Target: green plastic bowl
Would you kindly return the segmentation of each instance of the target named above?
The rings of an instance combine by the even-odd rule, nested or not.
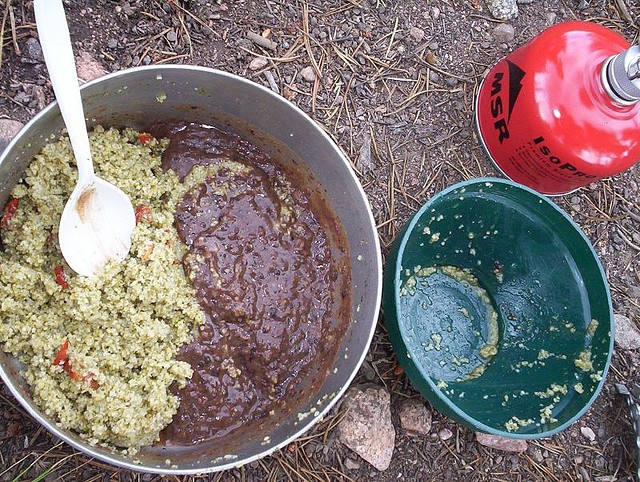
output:
[[[417,212],[391,246],[384,276],[383,301],[385,320],[397,356],[411,381],[434,407],[445,415],[474,430],[514,438],[542,438],[563,430],[584,414],[600,392],[609,367],[613,345],[613,316],[609,289],[603,269],[589,241],[576,224],[550,200],[530,189],[510,181],[491,178],[481,178],[455,185],[436,195]]]

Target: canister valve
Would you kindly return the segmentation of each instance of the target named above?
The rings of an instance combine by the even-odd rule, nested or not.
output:
[[[640,101],[640,44],[607,59],[603,65],[602,74],[604,87],[614,100],[624,104],[633,104]]]
[[[629,74],[629,79],[631,80],[635,80],[640,78],[640,58],[635,61],[637,62],[631,64],[628,72]]]

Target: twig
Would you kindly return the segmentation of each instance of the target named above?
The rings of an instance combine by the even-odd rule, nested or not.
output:
[[[634,21],[628,9],[623,0],[614,0],[616,6],[619,11],[622,18],[635,28],[637,28],[637,26]]]
[[[4,33],[7,16],[9,15],[9,11],[11,2],[11,0],[7,0],[4,13],[1,24],[0,25],[0,67],[2,64],[2,54],[4,46]]]
[[[299,471],[295,468],[286,460],[282,457],[277,457],[276,461],[280,465],[284,472],[287,477],[289,477],[289,480],[305,480],[305,479]],[[295,474],[296,478],[292,479],[290,475]]]
[[[393,30],[390,38],[386,53],[385,54],[385,58],[389,58],[390,53],[392,46],[394,42],[395,36],[397,32],[399,19],[400,18],[396,17]]]
[[[271,71],[268,70],[263,73],[266,78],[272,91],[276,93],[276,94],[280,94],[280,90]]]
[[[389,156],[389,161],[391,166],[391,170],[389,178],[388,192],[389,204],[389,218],[395,218],[395,211],[396,205],[394,184],[397,177],[396,164],[394,160],[393,151],[389,139],[387,139],[387,152]],[[389,225],[388,235],[394,238],[395,234],[395,226],[393,223]]]
[[[138,67],[143,62],[145,57],[150,53],[151,49],[151,47],[147,45],[143,51],[141,55],[140,53],[139,59],[137,63]]]
[[[239,48],[252,56],[257,57],[263,58],[272,62],[282,62],[280,63],[288,62],[292,62],[298,60],[301,56],[287,57],[289,56],[279,57],[274,57],[258,53],[250,50],[241,46]]]
[[[308,4],[305,2],[302,7],[302,19],[304,39],[304,43],[311,63],[316,75],[316,79],[321,79],[322,73],[318,64],[314,56],[312,51],[310,39],[311,37],[309,29],[309,19]]]
[[[270,50],[276,50],[277,44],[269,39],[263,36],[252,31],[248,31],[247,36],[251,41],[260,46]]]
[[[190,54],[176,54],[176,55],[168,57],[158,60],[153,63],[157,64],[162,64],[167,63],[186,58],[190,57]]]
[[[376,224],[376,228],[379,232],[381,228],[395,221],[395,219],[388,219],[384,221],[383,221],[380,223]]]
[[[347,0],[348,5],[346,4],[340,6],[335,8],[332,10],[325,12],[324,16],[327,17],[332,16],[336,14],[341,14],[354,7],[359,8],[361,7],[361,2],[357,2],[354,0]]]
[[[344,62],[351,71],[355,72],[359,65],[357,61],[352,57],[344,52],[335,45],[331,45],[336,53]]]
[[[630,247],[636,251],[640,252],[640,246],[636,244],[625,235],[622,231],[622,229],[618,228],[617,231],[618,234],[625,243]]]
[[[136,65],[140,65],[146,55],[150,53],[152,49],[152,45],[155,40],[156,42],[156,48],[158,44],[157,40],[165,36],[172,28],[166,28],[158,33],[150,37],[142,37],[134,39],[134,41],[137,45],[132,51],[132,55],[136,55],[139,59]],[[141,41],[146,40],[143,42]]]
[[[193,47],[190,33],[185,23],[184,18],[184,9],[182,9],[178,15],[178,19],[182,28],[183,31],[187,39],[187,41],[189,52],[189,56],[193,56]]]
[[[344,101],[345,108],[344,110],[347,115],[347,121],[351,132],[353,132],[354,126],[353,121],[350,110],[347,105],[350,99],[347,94],[350,93],[351,84],[352,84],[353,77],[352,76],[345,90]],[[350,152],[354,152],[353,143],[353,136],[350,136]]]
[[[197,23],[208,30],[214,35],[219,37],[219,35],[214,29],[201,19],[183,7],[175,0],[169,0],[172,6],[176,8],[184,13],[188,15]]]
[[[423,198],[426,194],[431,188],[434,182],[439,178],[441,170],[445,163],[441,163],[437,165],[437,169],[433,171],[431,176],[427,180],[422,190],[417,196],[417,198]]]
[[[155,22],[161,22],[161,19],[159,18],[155,15],[149,12],[143,10],[139,13],[142,15],[149,18]]]
[[[552,480],[558,482],[560,481],[552,470],[545,466],[538,463],[527,454],[524,452],[523,456],[529,463],[533,467],[540,473],[540,472],[544,474],[548,477],[546,480]]]
[[[623,207],[622,209],[625,213],[627,215],[632,219],[638,222],[640,222],[640,215],[636,214],[626,207]]]
[[[384,61],[366,54],[362,54],[364,58],[370,62],[374,67],[379,67],[385,69],[391,69],[392,67],[389,63],[385,62]]]
[[[443,75],[447,76],[466,82],[470,82],[483,76],[481,74],[477,74],[471,77],[466,77],[451,73],[441,69],[430,63],[424,60],[420,56],[416,56],[421,64],[425,64],[430,68]]]
[[[465,162],[461,159],[459,154],[457,150],[453,150],[453,153],[455,157],[458,162],[459,169],[457,169],[458,171],[462,173],[464,180],[468,180],[473,178],[476,177],[473,172],[470,171]]]
[[[12,41],[14,48],[14,50],[17,55],[21,55],[21,51],[17,40],[17,32],[14,12],[12,7],[9,10],[9,15],[11,27],[12,37]]]
[[[19,473],[13,480],[20,480],[32,468],[37,465],[37,463],[61,446],[64,442],[59,442],[59,443],[40,454],[36,456],[35,460]],[[37,455],[33,452],[31,452],[15,463],[0,474],[0,476],[6,473],[13,468],[20,466],[22,462],[27,460],[31,455]],[[62,458],[62,463],[73,456],[78,454],[75,452],[70,454],[63,459]],[[58,460],[57,466],[61,462]]]

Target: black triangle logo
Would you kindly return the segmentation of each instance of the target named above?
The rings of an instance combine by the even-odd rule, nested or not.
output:
[[[509,92],[508,121],[509,121],[517,99],[522,88],[522,80],[526,73],[519,67],[507,59],[506,61],[508,65],[509,75]]]

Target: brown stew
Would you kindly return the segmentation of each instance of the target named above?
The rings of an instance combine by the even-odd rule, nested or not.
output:
[[[192,364],[195,373],[186,387],[178,391],[181,402],[174,420],[163,432],[163,443],[174,445],[190,444],[223,437],[233,432],[244,436],[281,418],[309,399],[320,387],[333,365],[351,311],[350,274],[346,238],[337,217],[322,196],[319,186],[310,184],[309,176],[300,174],[238,135],[207,126],[190,124],[155,127],[154,136],[169,136],[170,144],[163,156],[163,168],[174,170],[183,181],[194,165],[221,166],[189,190],[177,207],[175,222],[179,235],[189,249],[182,262],[207,318],[193,342],[183,347],[177,357]],[[229,160],[242,169],[225,167]]]

